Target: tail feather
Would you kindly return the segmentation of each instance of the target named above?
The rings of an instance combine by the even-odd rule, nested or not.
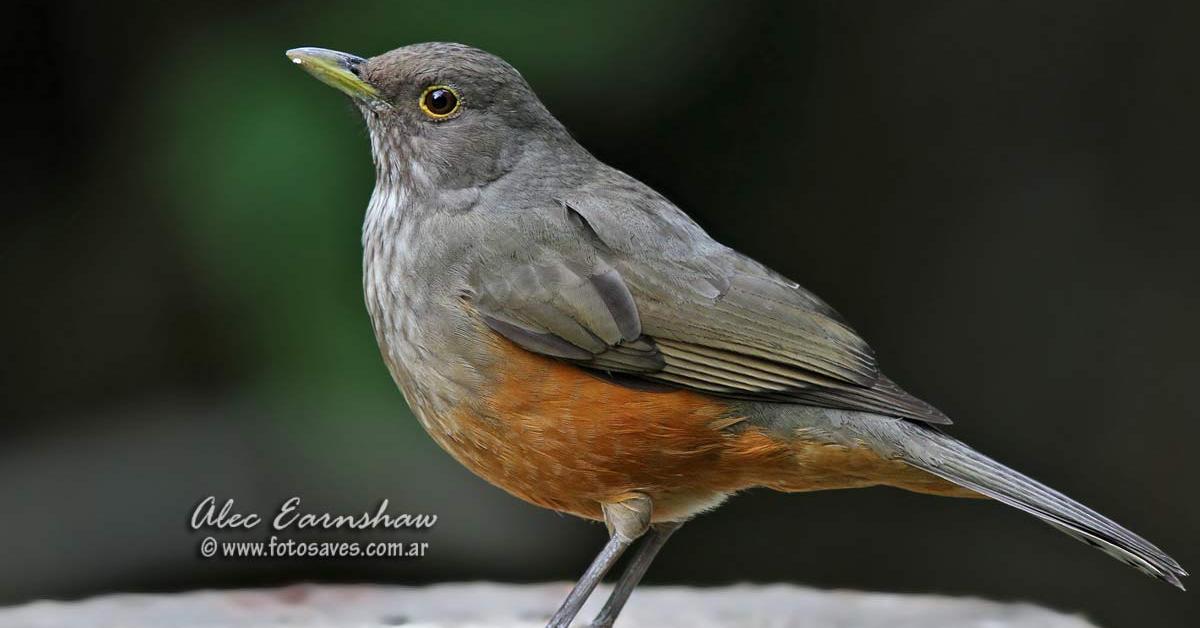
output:
[[[1178,563],[1157,547],[1107,518],[1060,493],[989,458],[936,429],[910,422],[902,422],[903,430],[913,432],[907,441],[919,445],[907,447],[901,452],[902,459],[909,464],[1035,516],[1063,532],[1098,549],[1147,574],[1183,589],[1180,577],[1189,575]]]

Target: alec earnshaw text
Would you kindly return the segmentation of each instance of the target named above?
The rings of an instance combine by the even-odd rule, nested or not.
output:
[[[375,511],[351,515],[324,513],[308,513],[301,510],[299,497],[292,497],[285,501],[271,520],[271,526],[274,530],[337,529],[427,529],[433,527],[438,517],[434,514],[391,514],[387,512],[389,500],[383,499]],[[215,496],[208,496],[197,505],[192,514],[190,524],[193,530],[208,529],[254,529],[263,522],[263,517],[256,513],[242,513],[234,511],[234,499],[227,499],[218,509]]]

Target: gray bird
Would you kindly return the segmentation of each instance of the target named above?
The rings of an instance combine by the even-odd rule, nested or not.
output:
[[[317,48],[295,48],[286,55],[311,74],[348,95],[361,111],[369,131],[377,178],[363,226],[365,300],[384,361],[419,421],[436,442],[469,469],[513,495],[543,507],[607,523],[610,539],[548,624],[567,627],[602,577],[629,546],[644,537],[593,626],[610,626],[666,539],[684,522],[743,489],[763,486],[787,492],[888,485],[936,495],[990,498],[1020,509],[1144,572],[1181,588],[1182,567],[1158,548],[1102,515],[970,448],[942,431],[951,420],[883,376],[869,347],[831,306],[790,280],[714,240],[676,206],[646,185],[594,158],[554,119],[516,69],[490,53],[455,43],[409,45],[369,59]]]

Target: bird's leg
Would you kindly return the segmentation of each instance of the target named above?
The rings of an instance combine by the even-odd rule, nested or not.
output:
[[[682,522],[665,522],[652,525],[649,533],[636,550],[627,566],[615,585],[613,590],[605,604],[592,623],[590,628],[611,628],[634,589],[639,583],[659,551],[674,532],[682,526]]]
[[[578,613],[587,599],[607,572],[633,542],[644,534],[650,526],[652,503],[649,497],[643,494],[636,494],[629,498],[618,502],[602,505],[606,525],[610,533],[610,539],[583,575],[547,624],[547,628],[567,628]]]

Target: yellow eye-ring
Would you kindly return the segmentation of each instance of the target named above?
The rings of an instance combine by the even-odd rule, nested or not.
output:
[[[461,102],[457,93],[453,88],[443,85],[433,85],[426,88],[419,99],[419,105],[423,113],[433,120],[444,120],[458,113],[461,107]]]

